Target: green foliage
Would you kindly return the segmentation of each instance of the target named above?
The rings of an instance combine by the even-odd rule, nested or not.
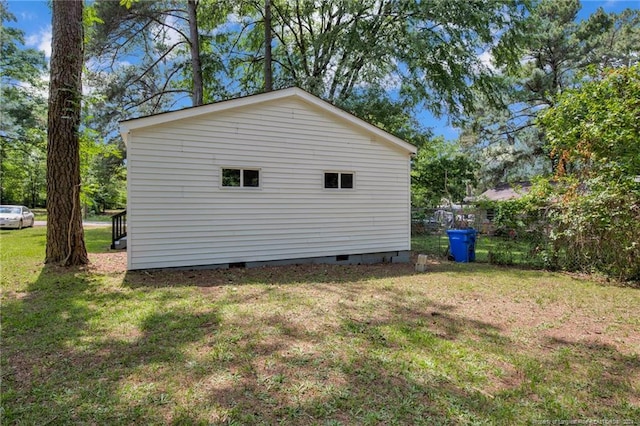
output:
[[[567,173],[584,178],[605,174],[614,181],[619,177],[640,175],[640,64],[632,67],[606,71],[603,77],[586,82],[580,89],[570,90],[559,97],[556,106],[542,113],[538,122],[545,130],[550,147],[558,165],[558,174],[563,175]]]
[[[632,179],[623,179],[617,182],[610,181],[604,175],[587,181],[588,191],[569,194],[556,205],[550,218],[552,227],[551,240],[556,252],[563,251],[566,258],[563,267],[570,270],[576,270],[590,273],[597,272],[621,281],[640,281],[640,208],[640,184]]]
[[[410,114],[411,106],[409,102],[400,100],[393,100],[389,98],[388,93],[380,90],[368,89],[370,90],[360,90],[345,100],[338,104],[338,106],[352,113],[358,117],[387,131],[408,142],[419,147],[428,146],[434,143],[431,139],[431,131],[425,128]],[[444,146],[439,141],[437,146]]]
[[[123,160],[123,147],[119,145],[119,139],[105,144],[98,133],[86,127],[80,137],[81,151],[81,168],[82,184],[81,201],[86,213],[102,213],[107,209],[120,208],[126,206],[126,170]]]
[[[46,172],[47,138],[46,134],[47,118],[46,84],[44,79],[46,64],[43,52],[23,48],[24,33],[6,25],[5,21],[15,21],[14,17],[6,10],[5,3],[0,3],[0,10],[3,22],[1,67],[2,71],[2,121],[0,125],[1,193],[2,203],[25,204],[32,207],[46,205]],[[124,148],[116,143],[102,143],[109,126],[94,112],[104,110],[104,96],[93,92],[85,97],[81,147],[82,203],[90,210],[99,212],[107,208],[122,207],[125,202],[125,171],[123,162]],[[85,25],[95,25],[100,22],[92,8],[84,8]]]
[[[493,211],[494,215],[492,223],[497,229],[513,230],[520,234],[532,228],[536,224],[544,220],[548,206],[551,201],[551,194],[555,186],[544,178],[538,178],[533,181],[529,191],[518,198],[502,201],[478,200],[477,206],[485,210]],[[514,186],[515,192],[521,192],[518,187]]]
[[[24,44],[24,33],[18,29],[7,26],[8,22],[15,21],[15,17],[9,13],[5,2],[0,2],[0,16],[2,20],[2,31],[0,31],[0,97],[2,104],[2,119],[0,123],[0,197],[2,203],[26,204],[32,207],[42,205],[45,199],[46,135],[46,111],[45,86],[42,78],[46,70],[44,54],[33,49],[25,49]]]
[[[463,120],[464,129],[461,140],[483,166],[482,175],[484,184],[488,186],[507,181],[528,179],[532,176],[552,173],[557,166],[556,159],[550,159],[544,132],[536,124],[535,120],[539,113],[554,105],[558,96],[570,89],[580,87],[585,81],[585,71],[591,68],[602,70],[608,67],[630,66],[640,58],[640,11],[628,9],[618,14],[604,12],[601,8],[584,21],[577,21],[576,17],[581,6],[578,0],[545,0],[535,3],[527,19],[516,25],[501,38],[500,43],[490,52],[504,74],[496,79],[495,86],[503,105],[493,106],[484,95],[476,97],[477,111]]]
[[[474,83],[487,89],[485,93],[490,94],[490,70],[478,57],[477,52],[495,42],[496,34],[503,33],[522,19],[522,10],[518,1],[488,1],[483,3],[438,1],[425,2],[359,1],[334,0],[318,2],[276,0],[272,2],[274,42],[273,50],[275,87],[296,85],[339,105],[363,88],[379,92],[388,92],[391,86],[402,102],[427,108],[434,112],[456,114],[463,108],[471,107],[473,94],[469,87]],[[262,86],[262,65],[263,29],[260,24],[261,8],[246,9],[242,16],[250,16],[257,25],[246,24],[247,34],[239,37],[237,45],[244,51],[229,62],[235,75],[241,75],[241,87],[250,93]]]
[[[205,90],[205,103],[230,97],[227,87],[231,85],[219,51],[222,47],[231,49],[226,30],[218,27],[225,23],[231,11],[227,1],[198,1],[197,20],[201,29],[198,40],[191,40],[187,7],[187,2],[172,0],[152,1],[125,0],[118,2],[105,0],[95,2],[93,6],[96,19],[91,29],[92,37],[86,49],[96,59],[87,72],[91,84],[101,94],[103,107],[95,111],[95,116],[109,125],[109,131],[116,128],[116,122],[126,117],[152,114],[177,108],[193,93],[193,66],[190,55],[192,42],[199,43]]]
[[[411,173],[412,183],[412,204],[417,207],[433,207],[439,205],[444,197],[451,202],[460,202],[467,194],[467,186],[476,184],[475,171],[479,166],[463,154],[459,152],[454,144],[446,142],[441,138],[436,138],[431,143],[420,148],[414,160]]]
[[[15,22],[17,18],[8,11],[6,0],[0,1],[0,18],[2,22],[2,31],[0,31],[0,66],[2,82],[2,87],[9,86],[14,86],[18,82],[22,82],[41,87],[41,83],[40,77],[46,65],[44,54],[34,49],[24,49],[24,32],[16,28],[7,26],[7,22]]]
[[[490,263],[508,265],[521,264],[531,268],[539,268],[556,269],[560,268],[558,258],[550,243],[549,228],[550,193],[553,187],[546,179],[536,179],[528,193],[518,198],[502,201],[479,200],[478,204],[479,208],[492,215],[490,231],[490,236],[483,237],[492,240],[492,246],[489,251],[488,259]]]
[[[502,37],[499,43],[491,52],[497,66],[503,70],[503,75],[496,78],[495,86],[501,98],[501,104],[495,105],[489,102],[486,96],[479,95],[476,99],[477,107],[474,113],[465,118],[463,122],[464,129],[461,140],[482,165],[483,185],[492,186],[501,182],[527,179],[532,175],[550,172],[551,164],[544,150],[543,134],[535,128],[532,121],[540,110],[552,105],[555,94],[572,84],[580,56],[579,42],[575,36],[578,26],[575,20],[580,7],[579,0],[543,0],[535,3],[527,19],[515,26]]]
[[[569,254],[569,265],[578,269],[595,270],[620,279],[640,280],[640,243],[638,239],[640,232],[640,114],[640,64],[631,67],[609,70],[587,82],[579,89],[567,91],[559,97],[556,106],[544,112],[537,121],[545,129],[551,150],[558,163],[557,174],[563,178],[565,193],[558,201],[558,208],[553,217],[554,229],[553,237],[556,247],[564,246]]]
[[[320,2],[273,0],[272,7],[274,87],[278,88],[297,85],[418,146],[429,145],[430,131],[419,125],[415,114],[426,107],[438,114],[447,111],[454,114],[473,105],[472,82],[488,96],[494,92],[489,76],[493,72],[478,57],[477,52],[494,43],[497,36],[516,24],[524,16],[520,1],[458,2],[439,1],[426,3],[333,0]],[[189,42],[184,4],[176,1],[144,2],[123,0],[119,3],[99,0],[95,4],[93,36],[88,50],[97,57],[109,60],[109,67],[90,71],[91,82],[104,94],[93,114],[111,130],[122,112],[139,115],[170,109],[181,96],[190,91],[192,74],[188,65]],[[258,1],[240,2],[200,1],[198,5],[199,44],[204,77],[204,100],[208,102],[261,91],[263,87],[264,41],[263,3]],[[425,152],[419,161],[415,188],[426,192],[417,196],[419,203],[432,202],[444,195],[456,198],[464,197],[466,181],[473,181],[472,165],[464,156],[449,154],[432,156]],[[134,66],[126,58],[135,52],[144,52],[144,59]]]
[[[84,6],[83,11],[84,39],[84,45],[88,44],[93,37],[93,30],[96,26],[96,24],[103,24],[104,22],[98,15],[96,9],[93,4],[89,4]]]
[[[357,103],[357,99],[370,106],[373,98],[384,96],[387,106],[402,107],[404,116],[413,116],[418,109],[427,108],[437,113],[458,114],[461,109],[473,106],[472,82],[483,88],[487,95],[493,93],[489,76],[492,72],[478,57],[477,52],[494,43],[497,36],[516,24],[523,16],[520,0],[476,2],[417,2],[328,0],[320,2],[306,1],[272,0],[272,11],[274,88],[296,85],[361,116],[372,114]],[[104,22],[96,25],[88,51],[109,65],[94,69],[94,83],[106,92],[108,102],[134,114],[145,114],[171,109],[180,98],[191,91],[192,71],[189,63],[190,41],[184,2],[169,0],[154,2],[124,0],[120,2],[100,1],[95,2],[95,16]],[[198,41],[204,77],[204,101],[209,102],[263,91],[264,39],[263,1],[238,2],[203,0],[198,2],[197,15],[199,32]],[[143,60],[133,65],[127,58],[135,52],[144,54]],[[405,126],[383,121],[384,126],[398,129]]]
[[[555,105],[542,113],[537,121],[544,131],[549,142],[548,149],[554,157],[558,170],[553,181],[539,180],[528,195],[517,200],[486,205],[495,209],[495,225],[518,237],[539,238],[540,253],[543,257],[545,267],[603,274],[617,280],[640,280],[640,174],[640,64],[595,74],[579,88],[567,90],[556,98]]]

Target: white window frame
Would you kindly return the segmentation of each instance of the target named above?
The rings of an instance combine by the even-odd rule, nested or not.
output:
[[[356,174],[354,171],[338,170],[325,170],[322,174],[322,189],[329,191],[356,191]],[[338,188],[327,188],[325,185],[326,173],[338,174]],[[352,175],[352,188],[342,188],[342,174],[348,174]]]
[[[220,168],[220,188],[224,190],[258,190],[262,189],[262,168],[250,167],[224,166]],[[224,170],[240,170],[240,186],[224,186]],[[258,171],[258,186],[244,186],[244,171]]]

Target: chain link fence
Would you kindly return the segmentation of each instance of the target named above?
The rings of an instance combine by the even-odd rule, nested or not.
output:
[[[552,246],[546,212],[539,212],[533,217],[521,217],[512,224],[498,225],[493,211],[470,207],[458,206],[428,209],[412,209],[412,248],[414,252],[440,258],[450,258],[449,238],[446,231],[450,229],[465,229],[472,228],[477,231],[475,251],[476,261],[503,265],[518,265],[530,268],[556,269],[560,261],[559,256],[566,257]]]

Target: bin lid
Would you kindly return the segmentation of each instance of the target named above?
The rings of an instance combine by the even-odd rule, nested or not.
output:
[[[447,230],[447,234],[475,234],[476,232],[477,231],[473,228],[469,228],[465,229],[451,229]]]

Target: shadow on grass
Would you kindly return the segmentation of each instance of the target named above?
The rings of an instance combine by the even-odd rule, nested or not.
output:
[[[164,423],[165,419],[155,411],[156,407],[165,403],[162,390],[152,386],[139,391],[130,398],[123,391],[120,380],[139,374],[141,383],[148,379],[148,369],[161,369],[163,365],[179,365],[185,362],[183,348],[215,331],[220,322],[217,311],[214,307],[202,312],[191,312],[185,307],[167,308],[174,298],[153,297],[154,304],[138,312],[132,312],[131,323],[127,323],[127,306],[132,301],[129,295],[112,291],[102,291],[101,282],[83,270],[45,266],[38,277],[29,287],[25,297],[2,302],[3,336],[2,379],[2,424],[24,423],[29,424],[129,424],[137,422]],[[114,323],[111,314],[121,316],[123,320]]]
[[[128,274],[126,287],[105,287],[99,277],[83,271],[45,267],[23,297],[3,303],[2,424],[278,424],[516,424],[541,420],[598,418],[637,419],[639,397],[631,380],[640,374],[639,357],[620,354],[613,347],[565,341],[548,341],[546,350],[523,347],[508,337],[506,331],[490,323],[460,315],[452,305],[435,302],[426,297],[409,297],[403,289],[390,285],[371,293],[366,278],[399,278],[413,273],[410,267],[342,267],[319,265],[286,276],[269,275],[270,270],[180,271],[180,275],[152,274],[147,282],[144,273]],[[204,296],[198,289],[186,289],[194,285],[227,285],[224,292]],[[215,280],[200,277],[199,272],[216,272]],[[444,271],[455,271],[461,266],[444,264]],[[252,289],[242,284],[267,284]]]

